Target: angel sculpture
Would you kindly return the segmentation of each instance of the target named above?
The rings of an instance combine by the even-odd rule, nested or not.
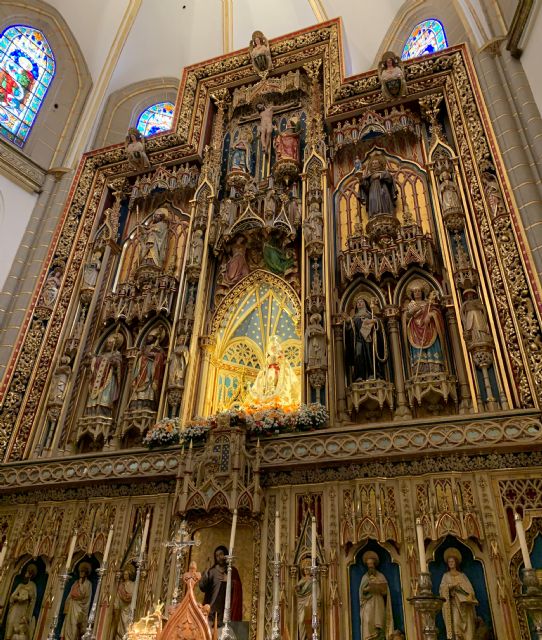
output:
[[[383,56],[378,66],[379,76],[381,83],[381,88],[384,98],[391,100],[406,95],[407,89],[404,72],[401,60],[397,55],[388,50]]]
[[[134,169],[141,171],[151,168],[151,164],[146,153],[145,138],[136,128],[132,127],[128,131],[125,142],[125,148],[127,159]]]
[[[265,77],[272,67],[272,60],[268,40],[261,31],[255,31],[252,36],[249,46],[250,57],[252,62],[252,66],[258,75]]]

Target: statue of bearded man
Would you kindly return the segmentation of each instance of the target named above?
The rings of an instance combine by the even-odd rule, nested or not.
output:
[[[373,551],[369,550],[362,555],[362,562],[367,566],[367,571],[362,578],[359,592],[360,600],[361,640],[384,640],[390,637],[393,632],[393,620],[390,591],[386,577],[376,569],[379,563],[379,556]]]

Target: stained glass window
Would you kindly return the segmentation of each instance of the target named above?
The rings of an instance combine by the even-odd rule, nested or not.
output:
[[[149,136],[159,132],[171,129],[173,121],[174,109],[174,105],[170,102],[160,102],[149,107],[140,114],[137,124],[137,129],[145,136]]]
[[[444,28],[441,22],[435,19],[430,19],[421,22],[415,27],[406,42],[401,57],[404,60],[429,54],[447,47],[448,45]]]
[[[48,42],[43,33],[32,27],[21,25],[12,25],[4,30],[0,37],[0,134],[22,148],[28,136],[44,99],[55,72],[55,62],[53,53]]]

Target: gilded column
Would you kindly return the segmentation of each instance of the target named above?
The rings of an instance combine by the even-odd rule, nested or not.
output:
[[[471,411],[472,406],[472,402],[468,379],[464,361],[455,309],[452,305],[446,307],[445,313],[451,341],[454,362],[460,389],[460,401],[459,405],[460,413],[467,413]]]
[[[337,409],[337,419],[342,420],[347,418],[346,390],[345,383],[345,371],[343,345],[343,322],[341,314],[333,317],[333,328],[335,359],[335,376],[334,376],[336,395]]]
[[[412,417],[411,411],[408,405],[405,389],[405,383],[403,367],[402,353],[399,334],[399,321],[400,309],[396,306],[388,306],[384,308],[384,314],[387,319],[394,372],[394,379],[397,404],[394,415],[394,420],[400,420],[407,419]]]
[[[201,353],[201,364],[199,374],[199,384],[197,385],[198,393],[196,403],[195,415],[205,415],[207,396],[214,390],[214,386],[209,384],[209,378],[212,352],[214,351],[215,342],[214,338],[210,336],[200,336],[199,342]]]

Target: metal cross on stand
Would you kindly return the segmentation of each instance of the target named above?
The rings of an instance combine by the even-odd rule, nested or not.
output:
[[[172,549],[175,556],[175,577],[173,595],[171,603],[171,607],[177,607],[180,591],[180,561],[182,558],[185,548],[188,548],[192,546],[199,546],[202,542],[199,540],[192,540],[188,539],[188,532],[186,529],[186,521],[183,520],[180,525],[178,530],[173,540],[166,543],[166,547]]]

